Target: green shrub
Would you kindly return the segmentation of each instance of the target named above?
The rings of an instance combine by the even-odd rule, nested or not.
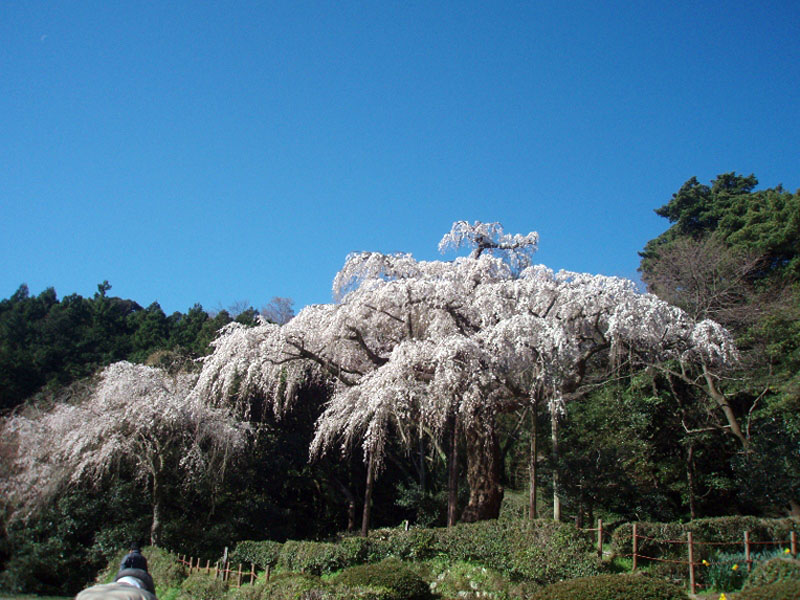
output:
[[[360,544],[351,542],[343,544],[291,540],[284,543],[279,554],[277,564],[282,570],[320,575],[334,572],[351,565],[365,560],[366,553]]]
[[[773,558],[759,564],[753,569],[744,586],[744,590],[763,586],[782,581],[788,581],[788,580],[800,582],[800,561],[789,558]]]
[[[148,561],[148,571],[153,579],[158,597],[169,588],[178,588],[186,577],[186,571],[184,567],[177,559],[175,555],[164,549],[154,546],[148,546],[142,549],[142,553]],[[105,568],[98,575],[95,581],[103,583],[111,583],[118,572],[121,560],[127,554],[129,550],[121,550],[113,557],[109,561]]]
[[[179,587],[186,577],[186,572],[184,566],[177,560],[176,556],[165,550],[154,546],[150,546],[142,549],[142,553],[146,556],[148,563],[148,570],[154,581],[157,593],[160,596],[159,590],[165,590]]]
[[[687,600],[688,596],[682,588],[662,580],[642,575],[598,575],[559,582],[548,586],[536,592],[530,596],[529,600]]]
[[[740,589],[744,583],[747,577],[746,558],[743,553],[721,553],[713,557],[713,562],[703,571],[701,570],[698,574],[703,576],[697,578],[718,591],[732,591]]]
[[[219,600],[225,596],[228,588],[227,583],[211,575],[198,573],[195,573],[188,576],[181,584],[180,589],[179,600]]]
[[[737,594],[736,600],[800,600],[800,582],[792,580],[780,581],[760,587],[749,588]]]
[[[317,577],[312,575],[300,573],[280,573],[271,578],[269,582],[259,585],[261,592],[260,599],[267,600],[296,600],[300,598],[306,599],[315,596],[320,596],[327,585]]]
[[[399,529],[382,529],[374,530],[369,533],[367,549],[369,562],[377,562],[386,558],[394,557],[403,560],[425,560],[433,557],[440,552],[437,542],[437,533],[440,529],[428,529],[414,528],[409,530]]]
[[[797,521],[789,518],[781,519],[765,519],[747,516],[730,516],[694,520],[687,523],[665,523],[643,522],[637,523],[638,535],[643,537],[638,540],[639,554],[657,558],[685,558],[687,533],[691,531],[696,542],[742,544],[744,531],[749,531],[751,542],[762,542],[788,540],[792,530],[798,531]],[[619,555],[632,555],[632,523],[625,523],[617,528],[612,535],[612,550]],[[714,551],[713,547],[698,545],[695,549],[695,558],[709,558]],[[682,542],[675,544],[660,544],[658,540],[673,540]]]
[[[694,547],[694,560],[698,562],[705,560],[711,563],[715,562],[719,546],[707,544],[730,544],[729,549],[737,549],[742,547],[744,531],[749,531],[751,542],[763,542],[788,540],[792,531],[798,531],[797,521],[789,518],[781,519],[765,519],[747,516],[731,516],[693,520],[687,523],[663,523],[641,522],[637,523],[638,543],[638,554],[668,561],[687,561],[687,534],[691,531],[697,543]],[[617,528],[612,535],[612,552],[619,556],[628,556],[632,554],[632,523],[626,523]],[[686,565],[676,562],[659,562],[651,567],[652,573],[664,576],[685,576]],[[698,575],[701,580],[708,575],[708,571],[699,570]],[[647,566],[647,560],[639,558],[639,566]],[[668,540],[679,543],[665,543],[660,540]]]
[[[545,585],[562,579],[599,574],[600,564],[594,554],[591,540],[571,525],[555,523],[548,520],[506,519],[459,525],[449,528],[421,529],[381,529],[372,531],[367,538],[345,537],[337,543],[327,543],[291,540],[281,545],[273,542],[240,542],[232,555],[233,561],[254,562],[263,568],[273,563],[281,570],[319,575],[333,573],[344,568],[364,563],[375,563],[388,558],[412,561],[422,561],[441,556],[453,561],[473,562],[500,572],[516,581],[530,580]]]
[[[266,597],[265,592],[266,583],[257,583],[254,585],[245,584],[240,587],[234,587],[229,589],[225,597],[225,600],[261,600]]]
[[[242,541],[237,544],[229,556],[229,559],[232,564],[248,564],[252,563],[263,569],[276,565],[283,545],[282,543],[269,540],[262,541]]]
[[[431,600],[433,597],[428,585],[415,573],[403,565],[401,561],[394,559],[388,559],[379,563],[362,565],[348,568],[341,572],[335,579],[335,583],[339,585],[354,588],[384,588],[390,591],[389,597],[393,600]]]
[[[302,600],[399,600],[393,591],[383,587],[353,587],[341,584],[331,584],[326,589],[322,590],[320,595],[315,598],[305,597]]]
[[[429,587],[432,592],[446,598],[456,598],[470,600],[488,597],[498,600],[505,600],[526,597],[538,587],[533,584],[515,583],[498,571],[470,563],[460,561],[452,564],[448,564],[438,561],[432,565],[430,560],[423,576],[417,563],[410,567],[425,579],[431,581]],[[436,573],[431,573],[431,565]]]

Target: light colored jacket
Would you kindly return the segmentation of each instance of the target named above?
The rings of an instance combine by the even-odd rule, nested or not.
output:
[[[75,600],[157,600],[156,596],[148,591],[126,583],[108,583],[93,586],[82,591],[75,597]]]

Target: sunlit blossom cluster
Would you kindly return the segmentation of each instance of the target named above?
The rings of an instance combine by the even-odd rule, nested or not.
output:
[[[215,342],[215,352],[206,359],[196,390],[201,397],[244,399],[257,395],[269,400],[278,412],[291,403],[301,382],[310,376],[331,382],[332,397],[317,424],[311,455],[322,454],[338,444],[345,450],[360,442],[366,456],[380,457],[390,432],[407,442],[424,430],[439,435],[452,415],[458,414],[464,423],[489,427],[495,415],[527,403],[535,386],[545,390],[548,400],[561,408],[568,397],[576,393],[589,363],[648,362],[668,359],[705,361],[708,365],[725,365],[737,357],[729,334],[714,322],[694,323],[685,313],[651,295],[638,292],[633,282],[616,277],[550,270],[529,261],[539,240],[535,232],[522,236],[505,234],[499,224],[457,222],[439,245],[441,249],[469,245],[475,249],[470,257],[449,261],[417,261],[407,254],[358,253],[350,255],[334,281],[335,304],[308,307],[282,328],[263,323],[255,327],[229,326]]]
[[[3,424],[2,436],[10,453],[10,471],[7,477],[0,478],[0,493],[15,506],[32,509],[41,500],[64,486],[81,482],[96,482],[118,465],[125,463],[132,466],[136,475],[143,479],[152,477],[156,471],[169,464],[189,477],[205,469],[220,467],[218,457],[240,450],[245,440],[245,428],[231,417],[228,409],[210,407],[191,393],[197,376],[183,373],[173,375],[156,368],[121,361],[104,369],[88,395],[73,404],[58,403],[48,410],[29,409],[9,417]]]

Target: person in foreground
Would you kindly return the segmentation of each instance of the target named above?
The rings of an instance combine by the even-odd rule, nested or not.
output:
[[[147,561],[141,553],[138,543],[132,543],[131,552],[123,558],[118,572],[113,583],[95,585],[82,591],[76,596],[74,600],[156,600],[154,582],[147,569]]]

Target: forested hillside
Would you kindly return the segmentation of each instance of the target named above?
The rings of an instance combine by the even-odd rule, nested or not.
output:
[[[767,516],[800,515],[800,195],[779,187],[757,190],[757,178],[728,172],[706,185],[690,178],[657,213],[667,220],[665,232],[642,248],[641,275],[651,296],[639,294],[629,282],[585,274],[559,275],[530,263],[539,237],[505,234],[497,224],[457,224],[442,243],[472,248],[471,255],[452,262],[415,262],[409,255],[352,255],[336,280],[341,302],[305,310],[287,325],[268,324],[251,309],[233,318],[224,310],[212,317],[199,306],[168,316],[159,308],[109,296],[106,281],[91,299],[47,290],[32,298],[25,286],[0,304],[0,398],[6,434],[0,444],[3,521],[0,583],[9,587],[47,592],[74,590],[131,538],[152,538],[167,549],[215,558],[225,546],[241,539],[323,539],[341,530],[401,523],[428,526],[495,517],[502,502],[520,514],[589,523],[601,516],[608,524],[634,520],[678,521],[727,514]],[[249,433],[244,447],[220,446],[216,435],[201,436],[193,401],[226,426]],[[56,442],[27,463],[21,458],[26,444],[75,437],[69,449]],[[147,430],[121,413],[139,401],[138,416],[162,401]],[[157,468],[142,455],[169,442],[173,455]],[[90,468],[68,453],[108,453]],[[141,435],[154,446],[122,447],[117,440]],[[71,578],[57,581],[52,575],[54,559]],[[58,469],[46,470],[47,456],[59,452]],[[74,434],[85,423],[91,444]],[[159,420],[187,410],[186,420]]]
[[[176,312],[168,317],[156,302],[144,309],[133,300],[109,296],[110,286],[107,281],[98,285],[98,290],[91,299],[71,294],[58,299],[55,289],[49,287],[37,296],[31,296],[25,283],[7,299],[0,301],[0,409],[12,408],[45,386],[53,390],[94,373],[98,368],[120,360],[162,363],[177,362],[176,366],[188,366],[186,362],[210,352],[209,344],[220,328],[233,319],[225,309],[211,316],[198,304],[184,313]],[[235,316],[238,322],[252,323],[256,312],[251,308]]]

